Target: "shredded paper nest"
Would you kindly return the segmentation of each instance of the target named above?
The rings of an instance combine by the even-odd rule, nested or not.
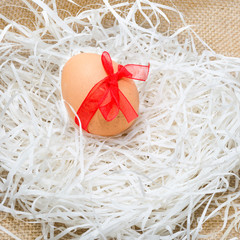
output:
[[[35,28],[33,31],[22,25],[1,16],[8,24],[0,33],[0,200],[0,210],[11,214],[18,219],[29,219],[42,224],[42,234],[38,239],[60,239],[67,235],[69,239],[79,239],[81,229],[81,239],[172,239],[199,239],[203,224],[209,219],[217,215],[222,208],[226,207],[223,226],[231,219],[232,223],[225,235],[232,229],[239,229],[240,214],[237,210],[239,206],[233,200],[238,198],[240,193],[235,191],[238,187],[240,163],[240,59],[218,55],[206,46],[206,50],[201,53],[196,51],[193,39],[194,32],[188,25],[174,32],[161,33],[157,30],[163,20],[169,21],[164,11],[170,10],[181,16],[175,9],[145,0],[111,5],[105,0],[103,5],[96,9],[84,10],[77,15],[68,17],[63,20],[58,16],[54,6],[55,1],[51,1],[47,4],[39,0],[32,1],[40,7],[36,11],[27,0],[23,0],[36,16]],[[122,63],[151,64],[149,79],[144,83],[137,84],[140,96],[140,112],[136,123],[122,134],[114,137],[100,137],[86,133],[76,126],[69,118],[61,94],[61,69],[70,57],[81,52],[94,52],[100,54],[104,51],[108,51],[115,62]],[[110,13],[115,17],[112,25],[104,26],[103,19]],[[142,23],[137,23],[135,16],[138,11],[146,18]],[[179,43],[179,36],[183,31],[187,37]],[[204,209],[197,219],[195,213],[200,207]],[[231,205],[236,211],[230,216],[228,211]],[[230,178],[235,179],[235,186],[229,186]],[[124,13],[119,9],[126,7]],[[213,210],[209,211],[209,205]]]

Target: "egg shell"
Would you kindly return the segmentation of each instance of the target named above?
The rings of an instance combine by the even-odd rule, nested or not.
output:
[[[70,104],[76,113],[80,106],[94,85],[106,77],[107,75],[103,67],[100,55],[92,53],[82,53],[77,55],[76,55],[69,59],[63,68],[62,73],[62,79],[61,83],[62,93],[63,98],[68,104],[66,104],[67,109],[71,118],[75,120],[75,115],[68,105]],[[102,115],[99,108],[89,123],[88,127],[88,131],[93,134],[104,136],[109,136],[116,135],[122,132],[128,128],[132,125],[134,121],[128,123],[122,112],[120,110],[116,118],[111,121],[106,121]],[[137,113],[139,108],[139,94],[136,86],[133,80],[128,78],[123,78],[118,81],[119,88],[131,104]],[[118,71],[118,64],[113,61],[114,72]]]

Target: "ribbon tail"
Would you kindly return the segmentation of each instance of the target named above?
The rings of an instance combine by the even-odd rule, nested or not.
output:
[[[107,88],[107,86],[105,82],[105,79],[102,80],[96,84],[94,86],[88,94],[87,96],[82,103],[77,112],[77,116],[78,116],[81,122],[81,125],[84,130],[88,132],[87,128],[90,121],[98,109],[99,107],[99,99],[104,98],[102,97],[106,94]],[[78,126],[80,125],[79,121],[77,117],[75,117],[75,122]]]
[[[120,105],[120,109],[124,116],[128,122],[128,123],[132,121],[138,117],[138,114],[137,113],[131,104],[122,92],[119,90]]]
[[[79,120],[80,119],[81,125],[84,130],[88,132],[88,125],[92,118],[96,112],[98,108],[99,107],[96,107],[90,111],[89,110],[87,106],[88,105],[82,104],[80,108],[78,109],[77,114],[77,115],[79,118],[75,117],[75,122],[78,126],[80,125]]]
[[[147,78],[149,74],[150,64],[146,65],[145,65],[128,64],[124,66],[128,72],[129,72],[133,75],[129,78],[142,81],[146,81]]]

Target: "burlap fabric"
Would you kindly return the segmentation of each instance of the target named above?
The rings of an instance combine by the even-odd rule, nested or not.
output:
[[[179,11],[183,13],[187,24],[191,24],[198,35],[214,50],[219,53],[230,56],[240,57],[240,0],[181,0],[174,0],[170,1],[166,0],[153,0],[156,2],[171,6],[175,5]],[[24,222],[16,219],[10,216],[0,212],[0,225],[12,232],[21,239],[26,240],[34,239],[41,234],[41,226],[38,224]],[[20,0],[0,0],[0,14],[4,15],[11,19],[34,29],[34,15],[29,11],[24,3]],[[63,18],[70,14],[74,15],[81,10],[88,8],[97,8],[99,3],[104,3],[100,0],[94,0],[90,1],[84,0],[74,0],[81,6],[79,7],[66,0],[56,0],[56,4],[58,9],[59,15]],[[223,210],[219,216],[208,221],[204,226],[202,233],[205,234],[216,232],[220,230],[222,223],[221,216],[223,216]],[[167,16],[170,18],[171,22],[170,26],[165,22],[163,20],[160,31],[164,31],[170,27],[172,30],[179,28],[183,25],[178,16],[170,12],[166,11]],[[226,229],[217,233],[212,237],[207,239],[213,239],[217,240],[221,238]],[[240,238],[240,233],[232,231],[227,239],[230,239],[234,237]],[[0,229],[0,239],[12,239],[10,236],[5,234]],[[1,18],[0,21],[0,28],[3,29],[6,24]],[[203,209],[199,209],[195,216],[196,217],[200,216]],[[198,49],[202,50],[203,48],[200,43],[196,41]],[[111,22],[112,16],[109,15],[106,21]],[[141,22],[141,15],[139,15],[137,20]],[[112,3],[120,2],[122,1],[112,1]],[[61,239],[68,239],[67,237]]]

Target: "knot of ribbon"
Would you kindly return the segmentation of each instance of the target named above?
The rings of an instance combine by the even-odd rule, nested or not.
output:
[[[104,51],[101,56],[102,65],[106,72],[107,76],[96,84],[92,88],[82,103],[77,112],[77,117],[75,117],[75,123],[79,126],[79,118],[83,129],[87,131],[88,125],[90,121],[98,109],[99,109],[101,113],[106,121],[112,121],[118,114],[120,109],[127,121],[130,122],[139,116],[134,109],[131,104],[121,91],[118,86],[118,80],[124,77],[136,80],[144,81],[147,79],[150,65],[146,66],[142,65],[128,64],[124,66],[122,65],[118,65],[118,70],[115,74],[113,67],[112,60],[108,52]]]

